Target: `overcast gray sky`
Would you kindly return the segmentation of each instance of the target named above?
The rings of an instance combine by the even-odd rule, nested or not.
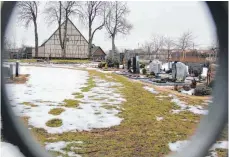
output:
[[[214,26],[206,5],[202,2],[184,2],[186,1],[181,2],[149,1],[128,1],[127,3],[130,10],[130,13],[127,18],[128,18],[129,22],[133,24],[133,28],[128,36],[119,35],[116,39],[116,45],[119,50],[128,49],[132,49],[140,47],[145,41],[149,41],[153,33],[171,37],[175,39],[181,34],[185,31],[189,30],[192,31],[195,37],[195,44],[199,45],[199,47],[206,47],[211,45],[215,40],[215,28]],[[21,46],[23,43],[29,46],[34,46],[34,36],[33,23],[31,23],[29,28],[26,29],[17,23],[17,11],[16,8],[11,19],[10,26],[8,29],[8,33],[7,38],[13,42],[16,42],[17,46]],[[46,2],[41,2],[39,9],[38,21],[38,25],[39,45],[44,41],[57,29],[57,25],[48,26],[44,19],[45,16],[42,12]],[[93,41],[95,45],[101,46],[104,51],[111,49],[111,39],[109,39],[105,29],[96,33]],[[83,24],[78,21],[77,17],[71,19],[76,26],[88,40],[88,33],[87,28]]]

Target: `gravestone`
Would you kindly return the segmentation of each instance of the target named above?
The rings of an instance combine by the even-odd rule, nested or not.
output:
[[[188,74],[186,65],[184,63],[178,62],[174,62],[172,66],[172,77],[174,80],[183,81],[184,81],[187,75]]]
[[[131,67],[131,59],[129,59],[127,65],[127,66],[128,71]]]
[[[16,65],[16,69],[15,76],[18,77],[19,73],[19,62],[17,60]]]
[[[206,78],[207,77],[208,69],[207,67],[203,67],[203,68],[202,72],[201,77]]]
[[[186,64],[187,74],[188,76],[189,74],[189,68]]]
[[[136,73],[138,73],[139,75],[140,71],[139,58],[139,57],[140,56],[136,56]]]
[[[133,69],[133,73],[136,73],[136,69],[137,71],[136,66],[136,57],[133,57],[133,63],[132,61]]]
[[[149,71],[150,73],[154,72],[156,74],[160,73],[161,65],[162,65],[160,61],[156,60],[154,60],[150,63],[149,67]]]

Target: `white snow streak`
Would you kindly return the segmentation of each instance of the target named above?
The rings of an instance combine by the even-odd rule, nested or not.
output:
[[[160,92],[155,91],[155,89],[151,87],[145,86],[143,88],[148,91],[154,94],[158,94]]]
[[[178,152],[180,151],[187,146],[189,146],[187,145],[191,142],[187,140],[183,140],[185,141],[177,141],[173,143],[169,143],[168,146],[169,144],[169,149],[174,152]],[[211,157],[217,157],[217,153],[213,151],[216,151],[214,150],[219,148],[224,149],[228,149],[228,141],[219,141],[215,143],[210,149],[211,153],[210,151]],[[210,156],[205,156],[208,157]]]
[[[75,143],[80,144],[83,142],[81,141],[66,142],[64,141],[57,141],[59,142],[49,143],[44,143],[46,144],[45,149],[51,151],[56,151],[61,153],[65,155],[68,155],[70,157],[81,157],[81,156],[72,151],[68,151],[68,152],[64,150],[63,149],[69,144]],[[71,150],[77,149],[81,149],[80,148],[76,147],[71,147]]]
[[[173,96],[173,99],[170,101],[173,102],[181,108],[182,109],[176,110],[172,110],[172,113],[178,113],[182,111],[189,111],[195,114],[201,114],[205,115],[208,114],[208,110],[203,109],[202,106],[196,105],[197,106],[188,105],[184,102],[179,100],[176,96]]]

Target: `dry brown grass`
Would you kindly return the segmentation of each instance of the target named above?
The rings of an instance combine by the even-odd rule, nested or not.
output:
[[[10,79],[10,78],[6,80],[6,83],[9,84],[22,84],[26,83],[27,79],[28,81],[29,74],[21,74],[17,77],[14,76],[13,79]]]

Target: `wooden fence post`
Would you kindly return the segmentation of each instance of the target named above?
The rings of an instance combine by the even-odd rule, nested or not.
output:
[[[10,64],[10,79],[13,79],[13,64]]]

